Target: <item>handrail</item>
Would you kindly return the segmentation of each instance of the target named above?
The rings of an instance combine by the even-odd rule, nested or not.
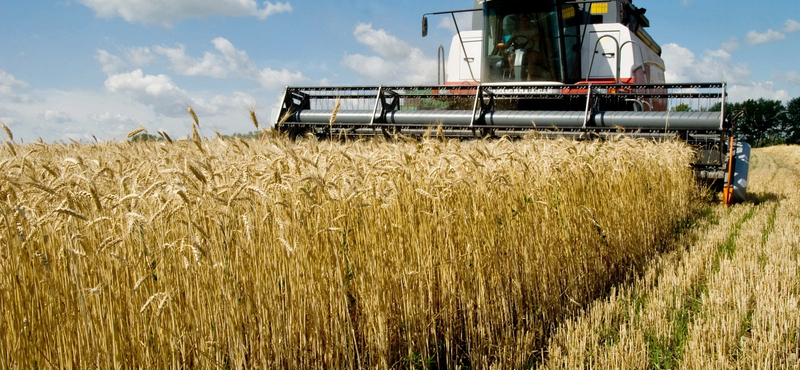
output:
[[[630,40],[625,42],[620,46],[619,50],[619,54],[621,55],[624,47],[629,44],[638,48],[641,60],[641,66],[645,79],[645,83],[648,84],[650,83],[648,72],[647,74],[646,64],[642,50],[641,46],[637,42]],[[652,98],[650,98],[649,104],[652,111]],[[646,92],[649,93],[651,89],[647,89]]]
[[[590,110],[590,106],[592,94],[592,86],[590,83],[587,89],[586,106],[584,114],[583,130],[586,130],[589,120]]]
[[[441,85],[446,83],[446,60],[445,51],[443,45],[440,45],[437,54],[437,61],[438,65],[437,68],[437,83]]]
[[[630,40],[625,42],[620,46],[619,51],[620,56],[622,52],[622,50],[626,45],[631,44],[633,47],[634,45],[639,48],[640,57],[642,61],[641,66],[643,73],[645,77],[645,83],[649,84],[649,76],[646,69],[646,65],[644,57],[641,46],[636,42],[632,40]]]
[[[602,39],[607,38],[611,38],[615,42],[616,46],[615,58],[616,62],[616,67],[615,80],[618,85],[620,83],[620,79],[619,74],[620,74],[621,62],[619,57],[620,47],[619,41],[615,37],[611,35],[604,35],[599,37],[594,47],[592,57],[587,75],[586,82],[590,79],[594,61],[597,54],[597,47]]]

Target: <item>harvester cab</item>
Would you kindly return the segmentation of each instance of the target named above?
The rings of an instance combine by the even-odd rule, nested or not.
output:
[[[422,35],[428,34],[428,17],[450,15],[456,26],[448,58],[440,58],[439,69],[442,78],[436,85],[412,86],[287,87],[275,122],[277,129],[293,137],[310,134],[326,138],[400,134],[408,136],[431,134],[463,138],[536,135],[592,139],[604,139],[621,135],[643,138],[683,140],[694,146],[698,154],[693,166],[698,178],[725,189],[726,202],[745,200],[747,165],[749,158],[749,145],[735,141],[735,125],[726,118],[726,83],[665,83],[665,68],[660,47],[645,30],[650,24],[644,9],[636,7],[631,0],[476,0],[472,9],[430,13],[423,15]],[[461,30],[455,13],[473,13],[472,30]]]

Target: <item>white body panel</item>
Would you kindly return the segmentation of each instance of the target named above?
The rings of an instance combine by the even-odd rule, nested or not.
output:
[[[620,38],[620,33],[618,29],[598,29],[594,26],[590,26],[585,32],[587,36],[583,46],[581,55],[582,65],[582,71],[581,75],[582,79],[593,78],[598,78],[611,79],[615,78],[617,66],[617,55],[618,43],[624,42]],[[633,55],[626,55],[621,59],[622,65],[631,65],[634,60],[627,60]],[[621,79],[630,77],[630,73],[621,73],[620,77]]]
[[[591,80],[614,80],[616,75],[617,58],[620,58],[620,80],[624,83],[664,83],[665,66],[662,58],[655,52],[647,46],[626,27],[619,24],[598,24],[586,26],[585,33],[586,37],[581,52],[581,65],[582,69],[581,80],[588,80],[590,64],[592,69]],[[474,84],[480,82],[482,66],[482,30],[460,32],[464,43],[463,49],[458,35],[453,36],[446,64],[446,84]],[[643,64],[647,73],[647,79],[642,71]],[[592,55],[596,49],[597,53],[592,63]],[[623,47],[620,54],[619,46]]]
[[[446,64],[446,75],[447,73],[446,83],[452,84],[473,83],[480,82],[480,78],[482,59],[482,30],[468,31],[461,32],[461,38],[464,42],[464,47],[463,49],[458,35],[455,35],[452,40],[448,57]],[[464,49],[466,49],[467,55],[464,54]],[[472,72],[470,74],[470,67]]]
[[[581,30],[586,36],[582,49],[581,59],[582,71],[581,80],[594,79],[615,79],[618,58],[620,67],[619,78],[622,82],[637,83],[663,83],[665,69],[663,59],[655,52],[646,45],[628,28],[620,24],[595,24],[586,26]],[[648,72],[647,81],[645,81],[642,71],[643,64]],[[591,66],[591,74],[588,72]],[[594,54],[594,61],[591,60]]]

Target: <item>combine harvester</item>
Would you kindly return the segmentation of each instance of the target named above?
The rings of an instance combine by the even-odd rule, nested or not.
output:
[[[650,25],[644,9],[636,7],[630,0],[475,0],[475,9],[430,13],[422,17],[422,36],[427,36],[428,16],[451,15],[457,30],[446,62],[443,47],[439,51],[439,82],[433,86],[286,87],[275,128],[293,137],[311,134],[321,137],[356,137],[376,135],[398,135],[415,136],[429,134],[463,138],[536,135],[595,139],[621,135],[657,139],[677,138],[693,145],[699,153],[693,165],[698,178],[723,188],[725,204],[745,200],[750,146],[735,140],[735,125],[726,119],[725,104],[727,94],[725,83],[699,83],[665,84],[665,69],[660,47],[644,29]],[[474,12],[472,30],[460,32],[455,13]],[[678,112],[669,108],[686,104],[694,111]],[[714,104],[720,104],[720,111],[707,111]]]

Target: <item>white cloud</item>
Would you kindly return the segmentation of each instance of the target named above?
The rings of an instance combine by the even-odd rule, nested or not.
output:
[[[386,58],[402,58],[406,57],[413,52],[413,48],[406,42],[390,35],[382,29],[378,30],[373,29],[371,24],[362,24],[357,26],[354,32],[355,37],[358,42],[368,46],[374,51]]]
[[[172,69],[181,75],[200,76],[207,76],[217,78],[226,78],[233,73],[241,78],[255,81],[265,88],[279,88],[308,81],[301,72],[291,72],[286,69],[276,70],[268,68],[259,69],[245,51],[239,50],[227,39],[220,37],[211,40],[216,52],[206,52],[202,59],[187,56],[184,46],[176,48],[154,47],[155,52],[167,56],[172,62]]]
[[[360,74],[368,77],[374,80],[384,80],[383,82],[388,83],[390,78],[394,78],[398,71],[396,71],[389,61],[377,56],[367,56],[359,54],[353,55],[346,55],[342,61],[343,64]]]
[[[740,45],[738,41],[734,38],[730,40],[729,41],[722,44],[721,49],[722,50],[726,52],[731,53],[739,49]]]
[[[759,33],[755,31],[749,31],[746,37],[745,42],[749,45],[756,45],[763,44],[776,41],[784,40],[786,37],[786,35],[780,32],[770,29],[763,33]]]
[[[256,99],[250,95],[242,92],[235,92],[231,95],[217,94],[206,98],[203,93],[190,93],[178,87],[168,75],[145,75],[141,69],[130,72],[109,76],[105,83],[106,91],[122,94],[141,104],[150,107],[156,114],[174,118],[189,118],[186,107],[191,106],[198,116],[211,117],[236,113],[242,113],[242,119],[246,118],[244,113],[256,106]]]
[[[103,72],[109,75],[114,74],[126,67],[126,63],[120,58],[111,54],[104,50],[98,50],[96,58],[100,63]]]
[[[131,72],[110,75],[105,82],[105,87],[109,92],[116,93],[121,93],[126,95],[141,103],[152,107],[157,113],[169,116],[179,116],[185,114],[188,95],[186,92],[175,85],[170,77],[162,74],[156,75],[145,75],[140,68]]]
[[[8,109],[1,106],[0,107],[0,122],[5,122],[20,116],[19,112],[13,109]]]
[[[162,74],[156,76],[150,75],[144,75],[141,68],[131,72],[113,75],[108,78],[105,83],[105,87],[112,92],[136,92],[155,97],[162,97],[175,94],[184,95],[184,92],[175,86],[170,77]]]
[[[252,107],[256,106],[256,100],[251,95],[241,92],[234,92],[233,95],[218,95],[208,98],[199,98],[194,100],[194,101],[198,108],[198,112],[207,115],[215,115],[222,114],[229,111],[233,111],[242,113],[246,112]]]
[[[29,104],[13,106],[20,113],[8,123],[17,139],[28,142],[41,138],[46,141],[93,140],[92,136],[96,135],[100,140],[116,138],[124,139],[125,134],[138,126],[138,122],[125,118],[133,116],[140,117],[146,121],[153,121],[157,119],[150,108],[131,101],[123,95],[76,90],[67,91],[59,90],[45,90],[37,92],[46,98]],[[101,112],[96,111],[98,107],[103,108]]]
[[[87,117],[96,124],[107,126],[116,126],[117,129],[124,130],[130,127],[135,127],[137,123],[135,119],[119,113],[114,114],[109,111],[106,111],[101,113],[97,112],[94,112],[88,115]]]
[[[153,62],[155,56],[148,47],[133,47],[131,48],[126,48],[124,51],[125,60],[102,49],[98,49],[97,54],[95,58],[100,62],[103,72],[109,75],[115,74],[126,69],[130,65],[137,67],[145,66]]]
[[[202,59],[193,58],[186,55],[186,51],[184,46],[181,45],[177,48],[170,48],[158,46],[154,47],[155,52],[166,56],[170,59],[172,69],[179,74],[190,76],[207,76],[217,78],[224,78],[228,76],[228,70],[222,59],[217,55],[206,51]]]
[[[31,96],[27,94],[17,91],[20,89],[26,89],[30,86],[27,82],[18,79],[2,70],[0,70],[0,101],[4,100],[14,102],[28,102],[32,100]]]
[[[245,132],[254,130],[248,114],[249,109],[261,109],[256,98],[246,93],[240,92],[225,93],[189,92],[183,89],[167,74],[149,74],[141,68],[125,71],[129,66],[154,62],[159,58],[169,59],[170,68],[178,74],[186,76],[204,76],[216,78],[227,78],[236,77],[254,81],[266,88],[276,88],[308,81],[300,72],[291,72],[285,69],[258,68],[245,51],[236,49],[228,40],[220,37],[213,40],[214,50],[206,51],[201,59],[188,55],[185,46],[169,47],[164,46],[127,48],[123,50],[124,59],[99,49],[97,57],[108,76],[104,84],[107,97],[113,100],[115,109],[109,109],[92,101],[91,107],[102,106],[104,111],[89,110],[85,102],[61,111],[70,113],[75,119],[69,132],[63,127],[49,132],[47,126],[53,123],[42,120],[37,125],[29,126],[31,114],[25,114],[13,123],[20,125],[28,125],[29,135],[39,135],[43,132],[60,137],[85,138],[94,134],[100,137],[114,137],[118,138],[138,126],[140,122],[153,132],[153,122],[171,134],[179,135],[191,131],[191,119],[187,112],[187,106],[191,106],[200,118],[203,127],[214,126],[217,121],[219,131],[226,133]],[[277,104],[278,98],[277,94],[268,101]],[[272,122],[263,121],[262,125],[266,126]],[[94,127],[94,132],[83,127]],[[262,121],[269,118],[261,116]]]
[[[149,47],[133,47],[125,49],[125,58],[134,65],[138,67],[149,65],[155,58],[155,57]]]
[[[456,20],[458,23],[458,30],[462,32],[472,30],[473,13],[469,12],[464,13],[456,13]],[[451,16],[442,16],[437,25],[437,28],[444,29],[454,34],[456,31],[456,27]]]
[[[787,82],[794,85],[800,86],[800,75],[796,72],[792,71],[790,72],[773,72],[771,76],[774,79]]]
[[[230,69],[244,75],[251,74],[257,71],[256,67],[249,57],[246,52],[236,49],[230,41],[222,37],[217,37],[211,41],[216,50],[220,52],[228,63],[230,67]]]
[[[760,33],[754,30],[749,31],[746,36],[744,41],[747,45],[752,46],[773,42],[784,40],[787,38],[786,33],[800,32],[800,23],[791,19],[786,21],[781,31],[776,31],[772,29],[768,29],[766,32]],[[737,39],[731,39],[731,41],[723,44],[722,49],[731,52],[737,50],[739,46]]]
[[[272,15],[280,13],[289,12],[293,10],[291,5],[287,2],[283,3],[278,2],[274,4],[269,2],[265,2],[265,7],[262,9],[255,12],[255,16],[262,20]]]
[[[359,24],[356,28],[354,34],[358,42],[369,47],[377,56],[368,56],[360,54],[346,54],[341,62],[345,66],[366,77],[374,82],[383,84],[390,83],[425,84],[433,83],[436,79],[436,60],[426,58],[421,50],[416,48],[381,29],[377,30],[373,29],[371,24]]]
[[[724,49],[718,49],[716,50],[707,50],[707,57],[712,60],[715,59],[723,61],[730,61],[732,56],[731,57],[731,53]]]
[[[750,99],[756,99],[761,98],[773,100],[787,101],[791,99],[790,95],[787,90],[779,89],[770,81],[764,82],[754,82],[735,84],[728,87],[729,99],[734,102],[738,102]]]
[[[27,88],[30,85],[24,81],[15,78],[13,75],[9,74],[2,70],[0,70],[0,86],[17,87]]]
[[[787,33],[789,33],[800,32],[800,22],[794,21],[796,20],[787,20],[784,26],[783,31]]]
[[[131,23],[158,24],[166,27],[177,21],[189,18],[213,16],[232,16],[236,17],[253,16],[263,20],[272,15],[292,11],[292,6],[287,2],[278,2],[274,3],[267,1],[261,9],[255,0],[171,0],[167,1],[161,0],[78,0],[84,5],[95,11],[98,17],[110,18],[119,16]]]
[[[249,117],[249,109],[255,109],[262,127],[269,126],[275,114],[270,114],[272,105],[277,105],[280,95],[276,92],[257,97],[241,92],[188,92],[178,89],[187,95],[161,93],[159,98],[151,97],[142,85],[132,82],[138,80],[147,80],[147,74],[134,73],[126,78],[132,81],[117,84],[119,88],[114,94],[109,91],[61,90],[35,90],[44,98],[25,103],[0,103],[0,120],[11,129],[17,142],[30,142],[41,138],[48,142],[74,140],[93,141],[95,136],[100,140],[124,140],[126,134],[141,124],[153,135],[160,129],[166,132],[174,139],[184,137],[190,133],[192,120],[187,112],[187,105],[191,105],[199,117],[204,135],[213,136],[214,129],[226,134],[250,132],[255,129]]]
[[[60,124],[71,123],[76,121],[71,117],[69,113],[61,111],[48,109],[39,114],[39,118],[51,123]]]
[[[724,50],[709,50],[699,59],[691,50],[672,43],[663,46],[663,56],[667,69],[665,75],[667,83],[698,82],[727,82],[730,101],[740,101],[761,97],[769,99],[786,100],[789,95],[787,91],[779,89],[771,82],[757,82],[752,80],[752,72],[746,64],[735,65],[731,63],[731,54]]]
[[[707,51],[703,57],[699,58],[690,50],[673,43],[669,43],[663,46],[663,58],[667,67],[666,76],[667,83],[718,81],[726,81],[734,83],[748,80],[752,73],[746,65],[732,65],[729,53],[723,50]]]
[[[282,69],[279,71],[266,68],[259,71],[258,76],[256,80],[265,88],[280,88],[301,83],[308,80],[299,72],[291,72],[286,69]]]

